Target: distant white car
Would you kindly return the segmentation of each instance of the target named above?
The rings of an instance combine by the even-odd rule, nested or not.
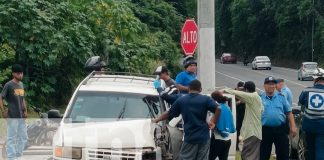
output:
[[[324,70],[317,67],[319,65],[315,62],[303,62],[301,65],[300,69],[298,71],[298,80],[302,80],[300,81],[307,80],[313,80],[313,76],[314,76],[318,73],[322,71],[320,70]]]
[[[256,56],[252,62],[252,70],[255,70],[263,68],[264,69],[271,70],[271,62],[269,58],[270,57],[264,56]]]

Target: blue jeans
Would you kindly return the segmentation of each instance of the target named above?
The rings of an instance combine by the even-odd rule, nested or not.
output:
[[[306,133],[306,160],[323,160],[324,158],[324,135],[322,134],[315,134],[307,132]]]
[[[25,119],[19,118],[8,118],[7,121],[7,141],[6,148],[7,156],[9,160],[14,160],[18,157],[20,157],[23,155],[23,151],[25,147],[27,144],[28,138],[27,134],[27,130],[26,126]]]

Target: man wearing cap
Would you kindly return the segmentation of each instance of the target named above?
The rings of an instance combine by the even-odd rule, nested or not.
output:
[[[194,58],[195,57],[189,56],[188,56],[184,59],[183,63],[183,67],[184,65],[185,70],[179,73],[176,77],[176,84],[181,93],[188,93],[189,89],[188,87],[190,82],[193,80],[197,79],[196,75],[197,63]]]
[[[293,95],[291,91],[285,84],[285,83],[284,79],[278,78],[280,79],[275,80],[277,81],[276,86],[277,91],[283,94],[286,98],[291,107],[294,105],[292,105],[293,101]]]
[[[241,154],[242,160],[259,160],[260,152],[260,144],[262,139],[262,135],[261,114],[263,110],[263,106],[260,97],[256,91],[256,87],[254,83],[255,82],[249,81],[244,83],[244,91],[235,90],[231,89],[225,89],[224,92],[229,93],[235,95],[237,99],[238,99],[242,102],[245,103],[245,113],[243,122],[241,130],[241,135],[243,139],[243,148]]]
[[[155,89],[156,88],[161,87],[160,80],[163,80],[165,83],[167,88],[168,87],[169,87],[176,84],[175,82],[169,75],[168,69],[164,66],[159,66],[156,70],[155,72],[156,76],[157,74],[159,79],[154,82]]]
[[[324,103],[323,105],[324,99],[324,77],[322,74],[314,77],[314,83],[313,87],[308,87],[303,90],[300,95],[299,99],[299,103],[302,107],[304,111],[302,123],[302,128],[305,132],[306,138],[306,150],[305,152],[306,160],[324,160]]]
[[[275,92],[276,82],[277,82],[275,78],[270,76],[270,77],[265,78],[264,82],[264,86],[265,92],[261,94],[261,97],[264,108],[264,111],[262,115],[262,138],[260,152],[260,160],[269,160],[272,148],[273,143],[274,143],[276,151],[277,160],[289,160],[289,143],[288,134],[286,126],[286,122],[287,116],[290,126],[290,132],[293,137],[296,135],[297,131],[292,113],[291,112],[292,108],[286,99],[284,95],[279,92]]]
[[[21,65],[16,64],[12,66],[12,73],[13,79],[6,83],[1,93],[0,100],[0,108],[4,118],[7,118],[7,144],[6,148],[7,156],[9,160],[13,159],[14,160],[23,155],[23,151],[25,146],[26,146],[28,137],[27,136],[27,130],[25,120],[27,116],[27,112],[26,103],[24,98],[25,94],[23,84],[21,81],[23,78],[23,69]],[[4,107],[3,98],[7,102],[8,106],[8,112],[4,111]]]

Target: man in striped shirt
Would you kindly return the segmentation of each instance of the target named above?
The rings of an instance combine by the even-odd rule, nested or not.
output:
[[[302,127],[306,134],[306,159],[313,160],[324,160],[324,75],[319,75],[314,77],[314,86],[305,88],[301,93],[299,99],[299,104],[301,105],[305,112],[303,116]]]

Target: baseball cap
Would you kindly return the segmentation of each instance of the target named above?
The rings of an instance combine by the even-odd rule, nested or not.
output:
[[[23,67],[19,64],[16,64],[12,65],[12,72],[15,73],[22,73],[23,71]]]
[[[270,76],[268,77],[266,77],[264,81],[264,85],[265,84],[272,82],[276,84],[277,82],[277,81],[274,77]]]
[[[164,66],[158,66],[160,67],[156,67],[158,68],[156,69],[154,74],[158,75],[162,73],[167,73],[168,71],[168,69]]]

